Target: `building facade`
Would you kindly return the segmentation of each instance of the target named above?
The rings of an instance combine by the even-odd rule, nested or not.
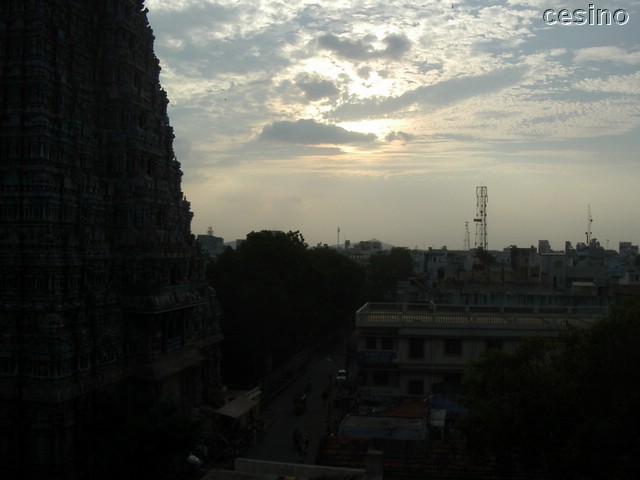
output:
[[[205,253],[211,258],[215,258],[219,255],[224,252],[225,246],[224,242],[224,238],[213,235],[213,232],[210,232],[205,235],[198,235],[197,240],[200,244]]]
[[[427,304],[405,304],[367,303],[356,312],[356,327],[358,388],[363,400],[370,402],[389,403],[400,399],[425,397],[433,393],[434,387],[439,384],[459,384],[470,360],[478,357],[489,349],[511,350],[524,337],[538,336],[550,338],[556,337],[570,325],[587,327],[606,314],[606,309],[501,307],[489,306],[459,306]]]
[[[80,478],[92,468],[89,460],[96,443],[85,427],[97,413],[96,400],[126,383],[151,392],[156,399],[174,402],[184,409],[211,400],[219,386],[219,330],[214,292],[205,282],[202,257],[190,229],[192,213],[181,189],[181,167],[172,150],[173,132],[167,117],[167,97],[159,83],[159,63],[153,52],[153,35],[141,0],[7,0],[0,3],[0,140],[0,478]]]

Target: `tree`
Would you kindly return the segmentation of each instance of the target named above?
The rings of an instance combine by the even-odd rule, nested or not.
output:
[[[398,280],[408,280],[413,274],[413,260],[411,256],[411,252],[405,248],[394,247],[390,250],[377,253],[369,257],[369,266],[367,274],[368,282],[368,296],[370,301],[394,301]]]
[[[360,293],[363,277],[358,266],[347,258],[330,249],[309,249],[300,232],[279,232],[263,231],[250,233],[236,250],[228,249],[211,264],[208,273],[209,280],[216,290],[221,309],[221,323],[224,336],[222,362],[222,372],[226,382],[234,384],[252,384],[264,373],[268,364],[278,365],[305,348],[314,344],[318,339],[346,326],[361,299]]]
[[[541,338],[525,339],[513,352],[492,350],[472,364],[464,379],[467,395],[464,401],[469,411],[460,422],[459,427],[466,435],[472,448],[489,448],[496,456],[508,462],[514,457],[526,465],[536,465],[547,460],[548,454],[555,448],[554,439],[564,429],[562,408],[563,384],[561,377],[554,369],[558,345]]]
[[[522,465],[538,469],[543,468],[548,478],[577,479],[622,479],[635,477],[640,441],[640,423],[637,408],[640,397],[640,304],[636,302],[622,307],[612,308],[610,315],[589,329],[572,329],[559,340],[527,339],[512,352],[491,351],[473,363],[465,377],[468,393],[465,400],[469,412],[459,424],[472,448],[487,448],[499,457],[518,460]]]

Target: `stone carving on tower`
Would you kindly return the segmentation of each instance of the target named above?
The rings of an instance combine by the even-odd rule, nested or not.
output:
[[[167,96],[159,82],[160,65],[153,51],[153,36],[142,0],[3,0],[0,9],[0,303],[0,478],[70,478],[82,471],[83,425],[94,406],[94,398],[127,382],[148,386],[160,400],[172,400],[184,408],[208,402],[219,385],[219,347],[221,339],[213,290],[206,284],[201,253],[190,230],[192,212],[181,188],[181,167],[171,147],[174,136],[167,115]]]

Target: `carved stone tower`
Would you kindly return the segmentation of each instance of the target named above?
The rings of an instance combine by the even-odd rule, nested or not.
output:
[[[0,478],[78,478],[87,474],[92,440],[85,426],[96,412],[96,401],[126,384],[152,393],[157,401],[168,400],[185,409],[208,401],[219,386],[219,343],[221,339],[213,292],[205,282],[202,257],[190,229],[192,214],[181,189],[181,169],[172,149],[173,133],[167,117],[167,97],[159,83],[159,63],[153,52],[153,37],[141,0],[5,0],[0,3],[0,313]]]

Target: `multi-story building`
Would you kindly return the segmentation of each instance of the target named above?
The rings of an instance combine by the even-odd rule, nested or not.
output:
[[[369,241],[360,241],[357,245],[353,245],[349,242],[345,242],[344,254],[354,261],[362,265],[367,265],[370,256],[383,251],[383,247],[381,242],[377,240],[371,240]]]
[[[638,245],[633,245],[632,242],[619,242],[619,255],[624,258],[631,257],[637,257],[639,253],[639,249]]]
[[[172,149],[173,132],[167,117],[167,97],[159,83],[159,63],[153,52],[153,37],[141,0],[6,0],[0,3],[0,149],[0,478],[76,478],[87,474],[99,443],[86,428],[98,411],[96,401],[126,384],[151,392],[157,401],[169,400],[185,408],[211,399],[219,385],[219,331],[214,294],[205,282],[202,259],[190,229],[192,213],[181,189],[181,168]]]
[[[212,229],[210,228],[206,235],[198,235],[197,240],[200,244],[205,252],[212,258],[215,258],[225,250],[224,238],[215,236]]]
[[[512,349],[523,337],[538,336],[551,338],[556,337],[570,325],[587,327],[606,314],[606,309],[551,308],[478,306],[452,306],[429,304],[385,304],[367,303],[356,312],[357,351],[356,362],[359,392],[364,400],[384,403],[403,398],[424,397],[432,393],[435,384],[459,384],[469,361],[479,356],[489,349]]]

